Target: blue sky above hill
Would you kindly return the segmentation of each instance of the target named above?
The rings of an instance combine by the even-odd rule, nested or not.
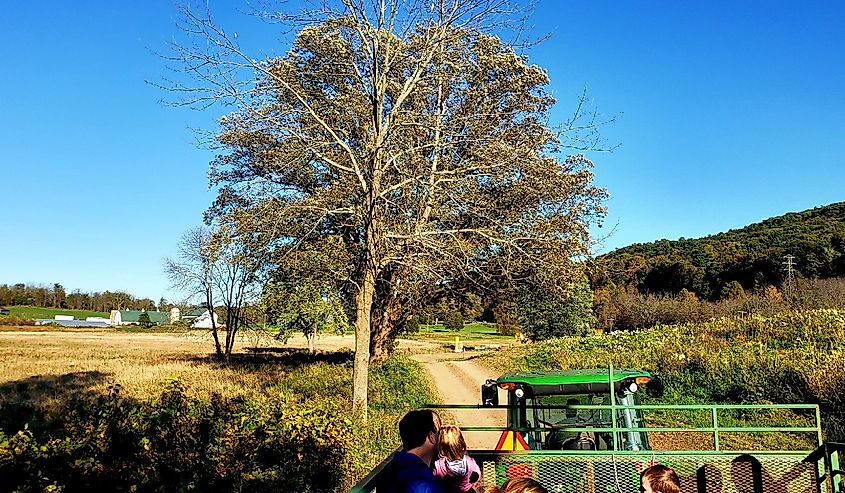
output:
[[[597,249],[600,253],[629,243],[713,234],[784,213],[845,200],[845,4],[838,2],[631,2],[546,0],[532,18],[535,34],[551,33],[551,38],[529,53],[532,62],[547,68],[558,103],[552,118],[565,120],[585,87],[596,109],[617,121],[602,131],[607,145],[620,145],[611,153],[593,153],[597,183],[610,191],[605,227],[594,230],[597,237],[609,235]],[[167,1],[98,4],[51,1],[18,4],[0,16],[2,70],[0,76],[0,205],[3,215],[0,248],[0,282],[60,283],[86,291],[122,289],[147,298],[170,297],[160,259],[173,253],[181,232],[201,222],[201,214],[213,199],[205,178],[212,153],[197,146],[193,128],[212,130],[225,107],[199,112],[160,105],[166,94],[148,83],[169,75],[157,52],[166,51],[166,43],[178,35],[175,4]],[[241,4],[210,2],[218,21],[258,56],[285,52],[274,30],[238,14]]]

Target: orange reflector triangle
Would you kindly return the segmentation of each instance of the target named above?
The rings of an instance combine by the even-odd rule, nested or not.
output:
[[[528,444],[526,442],[521,433],[510,430],[502,431],[502,434],[496,446],[496,450],[510,450],[512,451],[529,450]]]

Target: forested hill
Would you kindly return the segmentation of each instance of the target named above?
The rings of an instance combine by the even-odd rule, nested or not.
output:
[[[636,286],[640,292],[659,293],[677,293],[684,289],[695,292],[699,297],[713,299],[719,298],[728,282],[737,281],[746,289],[762,288],[767,285],[780,285],[786,273],[786,255],[792,255],[796,277],[817,278],[845,276],[845,201],[826,206],[770,218],[743,228],[697,239],[661,240],[649,243],[630,245],[599,257],[593,277],[594,288],[610,285],[623,286]]]

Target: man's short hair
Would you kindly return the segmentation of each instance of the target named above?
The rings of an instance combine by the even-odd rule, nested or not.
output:
[[[414,410],[407,413],[399,422],[399,432],[402,443],[403,450],[409,450],[421,446],[431,432],[439,433],[435,412],[431,410]]]

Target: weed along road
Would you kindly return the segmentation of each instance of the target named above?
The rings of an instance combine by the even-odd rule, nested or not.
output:
[[[423,365],[430,377],[440,397],[441,402],[445,404],[480,404],[481,385],[488,379],[498,376],[495,372],[471,359],[473,353],[432,353],[411,356]],[[507,425],[505,411],[501,409],[468,409],[466,410],[442,410],[444,422],[454,421],[458,426],[492,426],[503,427]],[[501,434],[500,432],[480,432],[476,431],[463,433],[469,449],[494,449]],[[506,402],[507,397],[506,392],[500,390],[500,402]]]

